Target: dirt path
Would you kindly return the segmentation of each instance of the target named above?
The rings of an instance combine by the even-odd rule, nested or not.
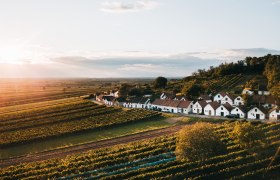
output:
[[[184,125],[176,125],[178,126],[174,126],[161,129],[148,131],[116,138],[89,143],[64,148],[60,149],[52,150],[43,152],[35,153],[29,155],[25,155],[17,157],[5,159],[1,159],[0,162],[0,168],[6,167],[7,166],[16,165],[21,163],[38,161],[45,160],[52,158],[58,158],[56,157],[62,158],[66,156],[71,154],[78,153],[90,150],[95,149],[117,145],[146,139],[158,137],[164,135],[172,134],[180,130]]]

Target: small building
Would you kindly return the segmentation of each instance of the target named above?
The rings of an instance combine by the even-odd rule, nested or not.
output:
[[[252,108],[248,111],[248,113],[247,118],[250,119],[260,120],[264,120],[266,117],[266,110],[262,108],[254,107]]]
[[[104,104],[105,104],[109,106],[113,106],[115,98],[114,96],[107,95],[102,97]]]
[[[125,98],[124,98],[118,97],[120,98],[115,98],[114,103],[113,102],[114,106],[123,107],[124,107],[124,103],[126,102]]]
[[[280,101],[279,98],[276,97],[271,95],[253,95],[252,102],[254,104],[257,106],[258,106],[262,105],[261,106],[267,109],[269,109],[277,105],[280,105]]]
[[[231,111],[231,114],[236,115],[238,115],[239,118],[246,118],[246,108],[243,106],[238,106],[234,107]]]
[[[270,111],[269,109],[269,120],[279,121],[280,119],[280,107],[278,106],[273,107]]]
[[[216,116],[221,116],[223,117],[228,115],[232,112],[230,111],[234,108],[228,103],[224,104],[221,104],[216,110]]]
[[[245,104],[245,100],[240,96],[236,96],[238,97],[235,97],[233,105],[236,106],[241,106]]]
[[[205,106],[204,111],[204,115],[213,116],[217,115],[216,114],[216,109],[221,105],[217,102],[215,101],[210,103],[209,103]]]
[[[221,101],[226,94],[227,96],[227,93],[223,92],[219,92],[221,93],[216,94],[213,99],[215,101],[219,103],[221,103]]]
[[[221,104],[227,104],[227,103],[231,105],[231,106],[234,105],[234,100],[236,97],[235,96],[230,94],[226,94],[221,100]]]
[[[204,113],[204,109],[207,104],[208,103],[204,100],[200,100],[198,101],[195,103],[194,103],[192,111],[194,114],[203,114]]]
[[[191,101],[183,101],[167,99],[157,99],[151,103],[151,109],[157,110],[165,112],[178,113],[183,113],[188,114],[192,112],[193,102]]]
[[[244,88],[242,92],[242,94],[244,94],[253,95],[254,93],[254,91],[250,88]]]

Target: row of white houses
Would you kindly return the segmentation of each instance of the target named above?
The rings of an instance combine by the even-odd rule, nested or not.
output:
[[[239,96],[235,96],[225,93],[219,93],[214,96],[212,101],[210,97],[206,95],[200,96],[196,102],[187,100],[187,98],[164,93],[163,92],[159,99],[155,99],[152,103],[150,97],[132,98],[131,100],[127,100],[108,95],[96,100],[102,101],[109,106],[121,106],[127,108],[142,108],[162,111],[163,112],[177,113],[192,114],[197,114],[209,116],[217,116],[224,117],[228,115],[236,115],[241,118],[256,119],[262,120],[266,119],[275,120],[280,120],[280,114],[279,107],[275,105],[269,111],[261,106],[248,108],[244,107],[244,102],[243,98]]]

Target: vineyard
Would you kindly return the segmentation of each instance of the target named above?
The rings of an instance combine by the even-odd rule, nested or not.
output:
[[[93,129],[106,127],[114,125],[127,123],[130,122],[156,118],[161,116],[159,113],[142,109],[133,109],[125,111],[120,108],[111,107],[107,107],[103,105],[97,105],[87,100],[84,100],[80,98],[67,98],[62,100],[58,100],[25,105],[17,107],[12,106],[4,108],[0,108],[1,112],[0,117],[0,147],[46,138]]]
[[[93,179],[182,179],[186,178],[195,179],[250,179],[255,178],[260,179],[279,178],[280,162],[277,156],[272,163],[273,157],[280,144],[280,124],[262,124],[257,127],[265,131],[266,139],[270,144],[264,149],[257,153],[252,153],[252,149],[243,149],[231,139],[229,138],[228,133],[233,127],[233,123],[228,122],[216,126],[216,131],[227,145],[227,154],[212,157],[202,162],[198,161],[193,162],[181,161],[177,161],[174,152],[176,145],[176,136],[166,136],[145,141],[96,150],[81,154],[70,155],[63,159],[54,159],[38,162],[29,163],[3,168],[0,171],[0,179]]]
[[[226,90],[230,90],[236,87],[236,85],[237,85],[245,81],[246,79],[247,78],[243,75],[239,74],[240,75],[231,75],[225,76],[219,79],[216,79],[208,81],[207,82],[208,87],[214,92],[216,93],[220,91]]]

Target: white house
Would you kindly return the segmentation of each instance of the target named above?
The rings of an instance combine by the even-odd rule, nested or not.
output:
[[[236,98],[235,96],[234,103],[233,105],[238,106],[244,105],[245,101],[241,96],[237,96]]]
[[[279,121],[280,119],[280,107],[278,106],[276,106],[272,108],[269,112],[269,120],[275,120]]]
[[[216,109],[221,105],[217,102],[215,101],[210,103],[209,103],[205,106],[204,111],[204,115],[213,116],[217,115],[216,114]]]
[[[227,103],[225,104],[221,104],[216,110],[216,116],[224,116],[222,117],[229,115],[233,107],[229,104]]]
[[[267,88],[266,86],[262,85],[260,85],[258,91],[258,95],[270,95],[270,93]]]
[[[113,106],[115,97],[113,96],[107,95],[102,97],[104,103],[109,106]]]
[[[231,107],[234,103],[235,96],[229,94],[225,94],[227,95],[223,96],[220,102],[222,103],[220,104],[226,104],[227,103],[231,105]]]
[[[167,99],[156,99],[153,103],[152,101],[151,107],[152,109],[159,110],[164,112],[179,113],[183,113],[188,114],[192,112],[193,102],[191,101],[183,101]]]
[[[244,94],[253,95],[254,93],[255,92],[250,89],[252,88],[244,88],[242,92],[242,94]]]
[[[253,108],[248,111],[247,118],[250,119],[264,120],[266,117],[265,118],[266,113],[265,115],[265,110],[263,109],[261,110],[260,108],[256,107]]]
[[[227,94],[223,92],[219,92],[221,93],[216,94],[213,99],[215,101],[221,103],[221,101],[226,94],[227,96]]]
[[[196,114],[203,114],[205,106],[207,105],[207,102],[204,100],[199,100],[201,101],[196,101],[198,102],[194,103],[193,107],[192,112]]]
[[[231,114],[238,115],[240,119],[241,118],[246,118],[246,108],[243,106],[236,106],[238,107],[234,107],[231,111]]]

